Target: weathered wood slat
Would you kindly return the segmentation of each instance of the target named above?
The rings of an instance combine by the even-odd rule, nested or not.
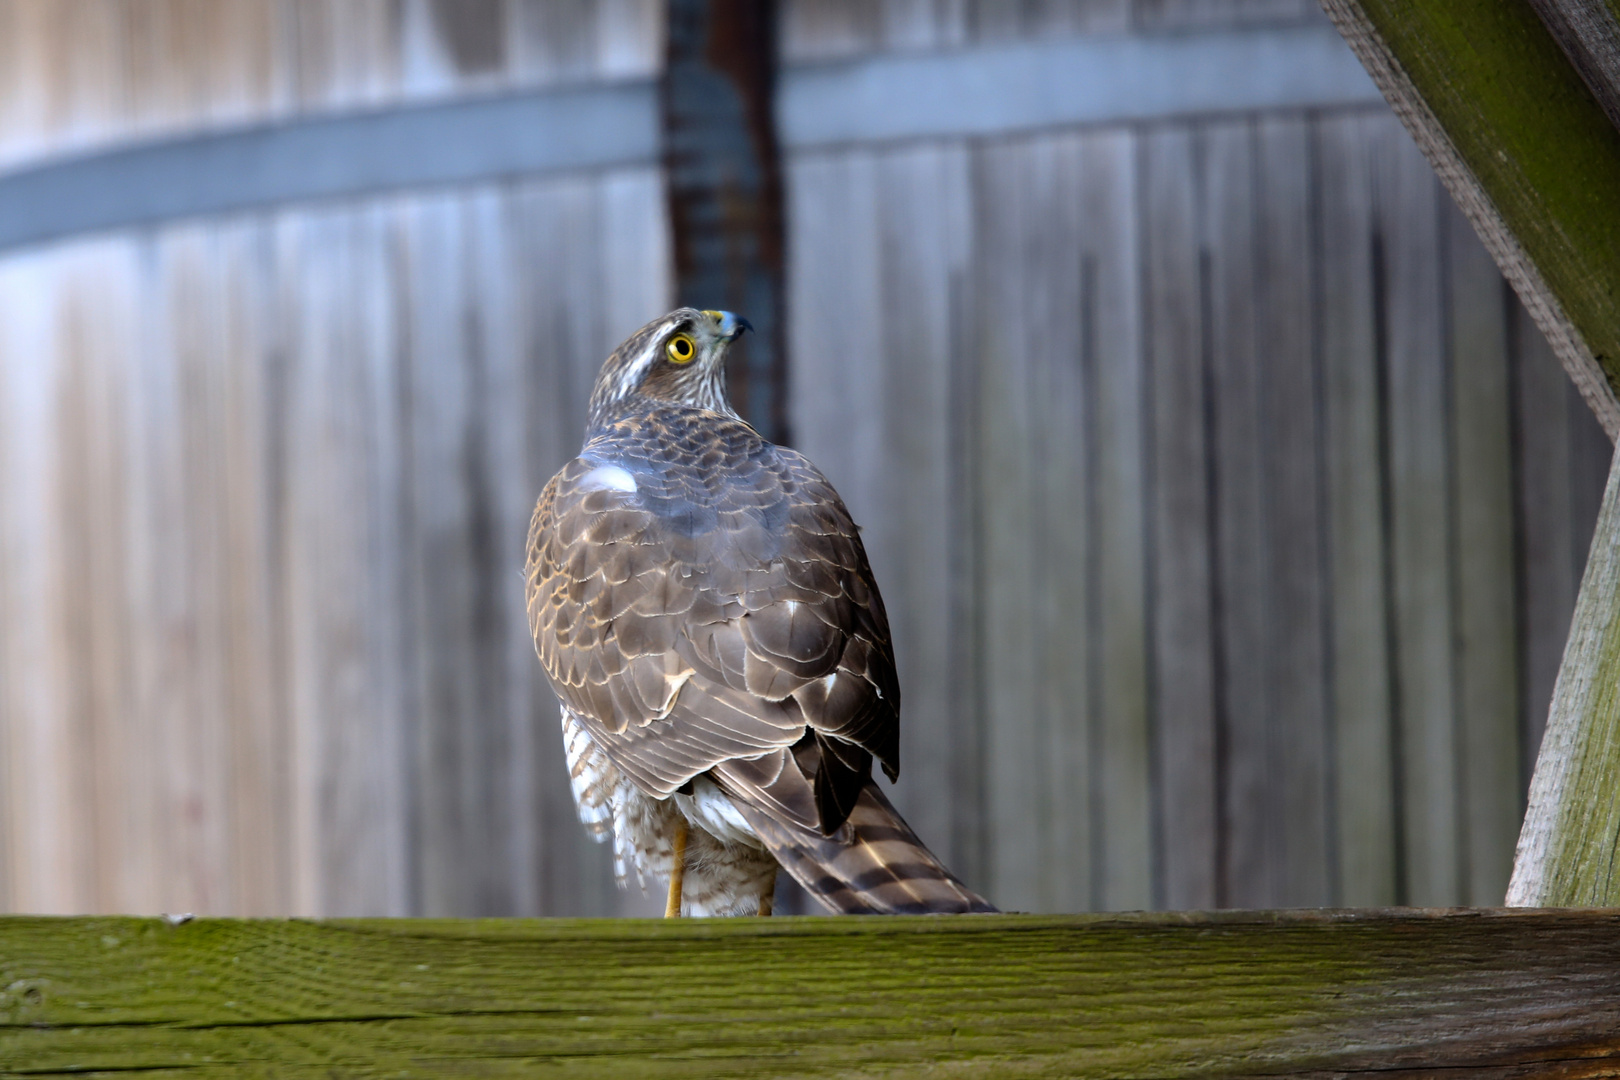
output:
[[[1098,585],[1097,505],[1091,498],[1091,473],[1097,463],[1094,358],[1087,355],[1086,256],[1080,242],[1081,182],[1079,140],[1072,135],[1021,148],[1023,183],[1011,190],[991,188],[990,199],[1011,197],[1018,203],[1012,259],[1021,269],[997,304],[1009,299],[1016,307],[1002,310],[1020,325],[1040,330],[1020,333],[1018,344],[1029,356],[1023,391],[1028,395],[1029,447],[1031,499],[1028,533],[1032,570],[1027,615],[1034,626],[1035,682],[1030,702],[1037,719],[1037,757],[1030,772],[1037,799],[1035,836],[1046,857],[1039,859],[1035,910],[1082,910],[1091,906],[1094,881],[1106,880],[1094,863],[1102,828],[1102,775],[1090,765],[1102,742],[1098,674],[1093,658],[1102,641],[1096,611]]]
[[[1381,258],[1373,273],[1382,313],[1379,363],[1383,369],[1388,440],[1388,547],[1393,595],[1391,632],[1397,649],[1393,706],[1398,769],[1396,780],[1405,890],[1399,901],[1426,905],[1458,896],[1455,711],[1452,677],[1451,528],[1441,272],[1438,258],[1440,189],[1427,165],[1400,132],[1385,128],[1375,150],[1375,234]]]
[[[406,566],[397,585],[416,614],[414,731],[408,753],[414,767],[396,770],[411,790],[410,809],[422,841],[413,889],[423,914],[444,915],[474,911],[509,914],[532,909],[532,885],[522,871],[534,848],[520,841],[534,812],[518,786],[530,770],[513,773],[529,740],[528,720],[513,693],[514,672],[532,656],[522,606],[504,585],[505,571],[521,558],[530,478],[523,474],[510,441],[518,437],[520,418],[501,408],[521,385],[519,359],[503,340],[511,319],[499,225],[487,193],[481,197],[435,200],[420,208],[408,233],[409,292],[403,393],[413,403],[403,453],[399,514]],[[598,277],[594,200],[584,197],[577,213],[590,240],[559,249],[583,277]],[[566,418],[557,414],[552,423],[566,429]]]
[[[37,876],[17,874],[18,890],[55,898],[78,891],[104,896],[128,889],[151,894],[150,860],[163,857],[167,840],[149,829],[168,799],[174,771],[162,762],[164,720],[184,715],[153,707],[151,665],[138,664],[121,642],[133,625],[158,625],[160,637],[170,642],[186,622],[155,619],[147,578],[163,556],[139,541],[120,551],[94,542],[100,523],[110,518],[136,537],[148,537],[155,518],[185,534],[179,519],[145,512],[156,499],[155,482],[130,483],[154,457],[146,422],[154,413],[176,421],[175,411],[151,408],[162,389],[149,383],[143,348],[167,313],[151,307],[133,259],[108,258],[105,250],[39,268],[55,279],[61,318],[44,335],[25,321],[25,342],[56,351],[64,363],[41,380],[51,387],[44,408],[52,424],[85,425],[86,439],[52,441],[34,467],[43,469],[50,509],[59,515],[42,551],[45,594],[60,601],[57,611],[40,610],[18,623],[18,641],[37,640],[86,657],[80,670],[55,655],[46,660],[50,688],[65,723],[43,722],[48,714],[19,709],[16,772],[19,817],[32,821],[46,847],[35,854],[61,857]],[[28,749],[59,771],[52,780],[27,776]],[[94,304],[109,315],[105,323],[86,325],[79,320]],[[121,816],[115,807],[141,802],[142,810]],[[176,828],[176,834],[195,833],[193,822]]]
[[[1266,735],[1272,708],[1267,623],[1272,571],[1265,530],[1265,475],[1259,356],[1265,344],[1258,340],[1254,302],[1257,221],[1255,161],[1252,124],[1240,120],[1210,125],[1203,135],[1207,166],[1202,247],[1207,324],[1204,355],[1208,398],[1205,408],[1213,457],[1211,479],[1214,649],[1216,668],[1217,741],[1215,746],[1222,850],[1219,868],[1222,906],[1257,907],[1271,894],[1277,870],[1267,842],[1278,823],[1268,800],[1272,779]]]
[[[1333,777],[1339,903],[1372,906],[1397,900],[1398,858],[1395,815],[1391,679],[1395,650],[1389,637],[1388,559],[1386,550],[1384,393],[1379,374],[1374,265],[1371,146],[1376,125],[1388,123],[1384,118],[1342,117],[1324,119],[1316,132],[1319,180],[1321,374],[1324,398],[1325,493],[1329,525],[1329,576],[1325,589],[1329,606],[1335,772]]]
[[[1216,692],[1213,634],[1207,359],[1205,355],[1206,281],[1198,234],[1196,151],[1191,131],[1176,129],[1144,133],[1141,140],[1145,424],[1147,428],[1148,579],[1159,840],[1162,847],[1160,901],[1173,908],[1214,907],[1226,901],[1218,887],[1222,826],[1219,816]]]
[[[1241,25],[1246,22],[1268,22],[1309,21],[1318,15],[1310,0],[1135,0],[1132,4],[1134,21],[1140,26],[1158,31],[1171,31],[1213,26]]]
[[[1615,619],[1620,600],[1620,467],[1611,471],[1556,685],[1517,849],[1506,902],[1516,906],[1614,905],[1620,902],[1620,874],[1614,864],[1620,835],[1620,721],[1616,687],[1620,684],[1620,620]]]
[[[948,481],[953,493],[949,515],[948,578],[951,599],[948,614],[953,631],[948,647],[948,691],[953,702],[947,731],[954,751],[948,769],[950,847],[957,871],[968,882],[990,882],[992,833],[990,828],[988,780],[985,764],[990,736],[986,701],[991,673],[984,662],[985,612],[983,600],[985,532],[976,502],[963,493],[976,493],[982,485],[982,431],[978,422],[980,378],[977,350],[981,322],[992,314],[974,301],[976,285],[970,274],[973,229],[972,156],[965,146],[950,153],[951,223],[961,239],[946,281],[948,307],[943,327],[949,376],[946,428],[956,434],[948,440]]]
[[[1029,462],[1035,459],[1035,427],[1043,420],[1032,384],[1038,333],[1025,317],[1030,277],[1019,272],[1034,240],[1048,228],[1035,203],[1042,148],[1022,141],[977,149],[973,156],[974,256],[980,263],[1008,268],[1008,273],[974,276],[976,326],[978,486],[972,493],[982,545],[980,589],[986,742],[985,766],[990,895],[999,906],[1020,910],[1038,910],[1051,868],[1044,865],[1053,825],[1045,760],[1049,750],[1047,725],[1053,721],[1042,708],[1038,661],[1046,628],[1031,616],[1044,586],[1036,536],[1030,531],[1043,493]]]
[[[0,5],[0,168],[49,153],[84,150],[137,137],[162,137],[206,127],[281,120],[324,111],[375,108],[397,102],[591,78],[647,77],[658,69],[662,24],[660,0],[622,0],[594,5],[505,3],[416,4],[397,9],[324,0],[247,0],[222,6],[193,6],[182,0],[122,0],[72,12],[46,0],[5,0]]]
[[[1533,7],[1615,127],[1620,130],[1620,21],[1614,8],[1604,0],[1530,0]]]
[[[0,926],[0,1076],[100,1075],[135,1069],[154,1076],[475,1075],[740,1076],[915,1075],[941,1068],[959,1076],[1327,1076],[1374,1071],[1405,1076],[1554,1077],[1611,1075],[1620,1061],[1620,917],[1611,912],[1406,911],[1043,917],[685,921],[274,921],[4,918]]]
[[[287,543],[283,558],[286,615],[284,659],[288,684],[290,761],[295,789],[290,830],[294,855],[294,911],[407,913],[409,795],[401,769],[407,752],[407,696],[413,689],[389,650],[399,604],[409,602],[388,572],[398,556],[377,554],[399,543],[400,525],[390,512],[397,492],[383,483],[400,460],[384,463],[372,448],[392,445],[405,452],[390,403],[398,399],[398,365],[383,363],[394,324],[386,319],[381,340],[369,320],[365,295],[387,297],[393,290],[355,289],[358,268],[408,294],[376,248],[387,244],[385,222],[335,210],[287,221],[278,232],[278,323],[285,328],[281,395],[265,403],[282,429]]]
[[[275,566],[279,498],[272,494],[275,475],[271,465],[277,418],[260,403],[274,399],[275,372],[266,364],[241,361],[259,351],[274,334],[272,276],[268,271],[270,244],[264,230],[236,227],[218,236],[218,272],[223,294],[226,369],[224,471],[229,480],[225,493],[229,553],[226,558],[228,677],[224,713],[238,720],[229,730],[230,850],[238,854],[227,862],[234,910],[251,915],[272,915],[292,910],[290,835],[283,825],[292,815],[291,780],[282,766],[286,741],[286,696],[275,666],[285,616]]]
[[[875,163],[874,265],[881,285],[873,314],[876,336],[863,347],[881,346],[882,358],[875,362],[856,350],[844,360],[857,370],[837,379],[845,395],[864,394],[869,380],[881,384],[883,452],[863,458],[861,467],[881,483],[876,502],[862,508],[863,535],[888,606],[904,700],[901,734],[902,778],[891,794],[912,828],[959,874],[968,874],[953,839],[953,817],[968,810],[937,793],[958,791],[952,773],[959,752],[952,732],[959,715],[973,712],[972,703],[953,694],[952,638],[968,629],[952,620],[951,558],[963,538],[957,524],[965,494],[953,481],[953,443],[960,430],[950,419],[953,356],[962,344],[953,340],[952,285],[962,278],[970,240],[967,152],[961,147],[913,146],[880,155]],[[819,432],[801,441],[813,458],[826,444],[848,442],[847,421],[823,415]],[[806,384],[826,381],[816,351],[801,376]],[[835,320],[809,319],[806,327],[817,337]],[[850,417],[857,403],[845,400],[839,417]],[[877,369],[860,377],[859,366]]]
[[[884,50],[942,50],[977,41],[996,41],[1054,35],[1121,32],[1131,28],[1133,0],[1037,0],[1011,5],[995,0],[971,0],[967,3],[941,5],[899,0],[788,0],[783,5],[781,45],[786,63],[825,60]]]
[[[1519,727],[1519,638],[1516,618],[1512,438],[1507,326],[1508,312],[1501,275],[1466,220],[1453,206],[1442,207],[1448,289],[1454,519],[1455,659],[1459,749],[1462,897],[1470,904],[1496,904],[1504,894],[1511,869],[1510,845],[1518,830],[1517,801],[1502,797],[1522,785]]]
[[[1077,252],[1082,320],[1079,362],[1084,365],[1090,422],[1087,493],[1092,555],[1086,679],[1091,702],[1092,738],[1086,764],[1098,813],[1090,894],[1076,896],[1070,910],[1140,909],[1159,903],[1155,889],[1153,745],[1149,700],[1145,459],[1143,394],[1145,380],[1142,336],[1138,134],[1124,130],[1092,134],[1080,141],[1078,234],[1068,241]],[[1049,581],[1066,573],[1060,564],[1048,569]],[[1106,18],[1111,5],[1095,4],[1097,17]]]
[[[126,523],[149,542],[138,547],[137,619],[180,647],[147,653],[138,671],[134,697],[140,720],[135,736],[148,768],[129,770],[114,761],[99,760],[96,779],[135,787],[150,785],[155,819],[168,825],[145,838],[129,836],[147,856],[128,868],[139,876],[151,876],[153,865],[165,864],[180,890],[215,903],[228,897],[229,754],[227,732],[211,719],[222,710],[227,669],[224,648],[231,628],[221,596],[228,574],[223,536],[226,516],[215,512],[228,481],[220,472],[226,416],[218,396],[225,373],[221,309],[201,302],[218,272],[213,238],[188,230],[155,247],[155,273],[141,283],[155,294],[143,306],[149,337],[130,389],[143,415],[133,449],[147,483],[131,485],[135,506]],[[121,720],[116,700],[109,697],[78,717],[93,722],[103,736]],[[89,655],[117,650],[116,636],[132,632],[126,623],[107,635]],[[175,669],[193,664],[207,675],[193,680],[175,678]],[[83,527],[95,535],[93,509],[87,505]],[[101,606],[101,596],[84,596],[86,610]],[[62,584],[69,593],[77,585],[71,571]],[[91,745],[104,739],[86,738],[84,748],[92,757]]]
[[[1562,372],[1553,367],[1551,349],[1527,317],[1510,312],[1509,342],[1512,365],[1515,434],[1524,451],[1516,477],[1515,498],[1523,525],[1519,548],[1522,599],[1518,618],[1524,640],[1522,720],[1525,758],[1532,766],[1540,746],[1580,576],[1580,565],[1571,558],[1570,478],[1572,471],[1569,423]]]
[[[1318,374],[1313,352],[1316,335],[1311,276],[1298,269],[1312,266],[1311,171],[1308,124],[1301,118],[1266,118],[1255,129],[1257,232],[1254,296],[1258,341],[1259,421],[1265,442],[1263,457],[1264,556],[1267,566],[1266,614],[1268,706],[1265,759],[1268,767],[1267,853],[1272,880],[1267,902],[1291,906],[1319,903],[1331,894],[1328,679],[1325,651],[1324,585],[1326,576]]]

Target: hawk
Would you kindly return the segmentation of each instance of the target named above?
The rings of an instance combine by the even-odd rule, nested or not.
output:
[[[898,776],[899,689],[886,615],[857,528],[834,488],[804,456],[764,440],[729,406],[722,367],[729,346],[750,324],[730,313],[681,308],[639,329],[605,361],[593,389],[583,448],[548,482],[535,507],[527,547],[526,603],[537,652],[561,704],[563,737],[580,819],[599,841],[613,837],[617,878],[668,881],[667,915],[768,915],[779,866],[835,913],[991,912],[920,842],[871,778],[874,757],[892,780]]]

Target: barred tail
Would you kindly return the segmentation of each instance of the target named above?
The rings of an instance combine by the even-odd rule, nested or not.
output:
[[[829,837],[782,821],[739,799],[735,803],[753,829],[788,873],[833,911],[842,914],[913,914],[993,912],[997,909],[969,890],[924,846],[874,782],[866,784],[845,825]]]

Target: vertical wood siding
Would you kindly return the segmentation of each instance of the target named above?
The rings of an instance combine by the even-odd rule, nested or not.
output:
[[[102,0],[65,4],[49,0],[0,0],[0,168],[56,153],[82,152],[111,143],[162,137],[343,109],[380,108],[389,104],[601,78],[654,75],[661,53],[661,20],[658,0],[228,0]]]
[[[6,613],[3,671],[8,906],[14,909],[491,914],[614,911],[604,852],[584,839],[568,799],[553,697],[533,661],[517,578],[528,514],[537,490],[576,447],[591,376],[611,345],[668,303],[667,249],[656,173],[639,171],[164,229],[146,237],[77,243],[7,260],[0,272],[0,365]]]
[[[841,219],[842,233],[793,248],[795,430],[864,523],[875,570],[900,618],[908,773],[895,796],[922,831],[1003,905],[1022,909],[1500,902],[1521,811],[1523,779],[1565,631],[1607,447],[1593,420],[1579,410],[1495,269],[1393,117],[1358,113],[1237,120],[806,156],[789,169],[795,222]],[[943,488],[934,478],[953,452],[918,461],[921,434],[960,431],[935,385],[971,386],[959,479]],[[937,792],[976,757],[984,823],[954,828]],[[972,641],[919,658],[907,651],[909,614],[943,608],[924,634]],[[942,251],[923,275],[895,273],[877,244]],[[977,571],[963,580],[918,573],[970,545]],[[956,695],[942,664],[972,655],[977,692]],[[970,370],[954,379],[915,372],[914,349]],[[966,532],[916,526],[922,513],[972,523]],[[931,167],[906,187],[885,179]]]
[[[1004,906],[1029,909],[1499,902],[1610,450],[1479,244],[1397,122],[1383,110],[1339,110],[804,154],[790,161],[795,429],[860,519],[900,633],[907,769],[895,799],[951,861]],[[867,5],[804,1],[787,7],[789,58],[819,59],[1032,34],[1057,18],[1074,30],[1164,29],[1320,18],[1303,4]],[[903,619],[915,612],[944,646],[913,656]],[[951,374],[919,373],[910,351],[925,350]],[[952,442],[920,462],[916,449],[928,435]],[[910,272],[888,252],[916,250]]]
[[[906,704],[897,805],[948,861],[1006,908],[1035,909],[1498,902],[1609,458],[1603,434],[1394,117],[1365,108],[859,146],[788,158],[791,427],[857,515],[892,616]],[[106,234],[0,256],[0,909],[448,915],[651,911],[612,887],[606,857],[574,819],[551,697],[527,639],[518,572],[527,514],[542,483],[577,446],[590,379],[614,343],[671,303],[670,254],[660,176],[637,168],[304,206]],[[656,71],[659,28],[655,2],[152,3],[0,0],[0,167],[103,143],[338,108]],[[781,14],[788,63],[1051,34],[1192,29],[1321,18],[1306,0],[1153,0],[1007,4],[790,0]]]

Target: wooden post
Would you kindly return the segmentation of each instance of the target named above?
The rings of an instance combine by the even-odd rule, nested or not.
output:
[[[1506,902],[1511,906],[1620,906],[1620,868],[1615,859],[1620,840],[1620,460],[1611,471],[1587,563],[1533,781]]]
[[[731,399],[747,421],[769,440],[788,442],[784,332],[784,219],[778,143],[775,126],[776,17],[774,0],[667,0],[666,10],[666,66],[660,83],[664,146],[678,303],[699,308],[732,310],[747,318],[755,329],[731,351],[728,367]]]

